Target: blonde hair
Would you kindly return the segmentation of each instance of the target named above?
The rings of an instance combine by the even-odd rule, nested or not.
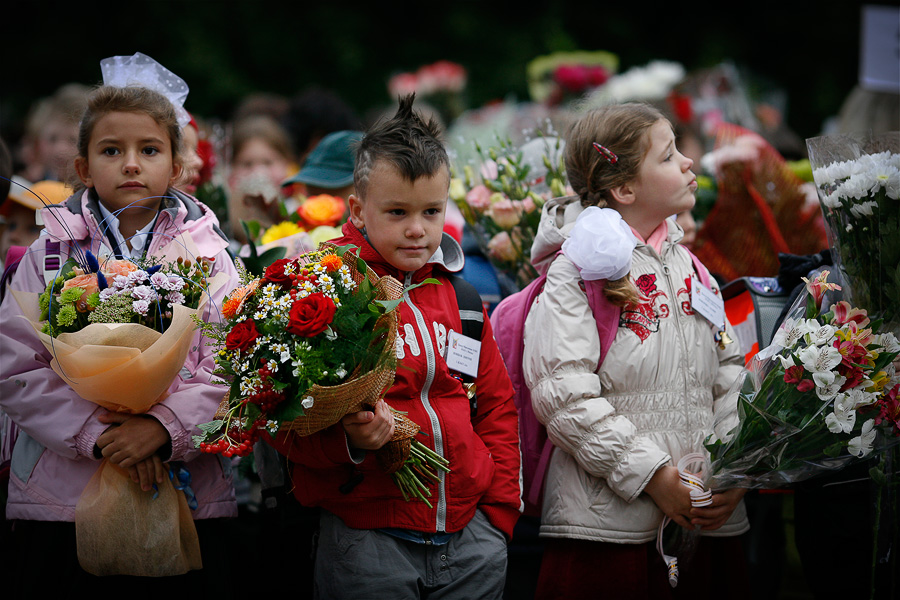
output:
[[[649,130],[660,120],[668,122],[659,110],[647,104],[631,103],[606,106],[589,111],[572,126],[566,139],[565,164],[570,185],[580,199],[582,206],[608,207],[612,197],[611,190],[636,179],[650,146]],[[614,304],[622,307],[640,302],[642,296],[629,278],[630,273],[620,279],[608,281],[604,289],[605,296]],[[595,148],[595,142],[616,156],[614,161]]]
[[[178,123],[174,107],[169,100],[159,93],[143,87],[127,87],[99,86],[88,96],[87,104],[80,122],[77,146],[79,156],[87,159],[91,135],[96,123],[107,114],[118,112],[143,113],[148,115],[168,133],[171,145],[173,165],[182,165],[182,130]],[[75,184],[76,190],[84,187],[78,180]]]

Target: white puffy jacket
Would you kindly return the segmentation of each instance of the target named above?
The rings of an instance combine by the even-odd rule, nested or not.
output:
[[[582,209],[576,200],[547,203],[531,257],[541,271],[550,268],[544,289],[529,313],[525,326],[524,370],[536,415],[544,423],[555,447],[545,481],[541,535],[623,543],[644,543],[654,539],[663,514],[643,489],[659,467],[675,464],[684,454],[703,451],[703,440],[712,430],[714,414],[736,400],[728,391],[744,365],[737,344],[729,344],[721,351],[714,340],[715,329],[701,316],[692,313],[686,280],[695,271],[690,255],[677,242],[684,232],[672,220],[660,253],[640,242],[633,252],[631,278],[651,301],[634,311],[623,311],[615,339],[598,371],[600,342],[578,269],[563,254],[552,259]],[[742,502],[725,525],[704,535],[725,536],[738,535],[749,528]]]

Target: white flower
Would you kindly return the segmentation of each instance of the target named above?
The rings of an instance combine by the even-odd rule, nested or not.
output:
[[[335,375],[341,379],[343,379],[347,374],[347,372],[343,364],[342,364],[335,373]]]
[[[839,208],[842,206],[841,202],[841,198],[838,192],[836,190],[835,192],[828,194],[822,198],[822,204],[827,208]]]
[[[803,319],[793,320],[795,319],[786,319],[773,337],[772,344],[780,347],[789,349],[793,348],[796,344],[805,334],[810,332],[812,328],[807,320]],[[815,321],[811,321],[817,327],[818,323]]]
[[[851,206],[850,211],[852,215],[858,218],[865,216],[873,216],[873,209],[878,207],[877,202],[873,201],[867,201]]]
[[[878,398],[878,394],[873,392],[866,391],[863,387],[860,386],[849,390],[844,394],[847,398],[847,402],[851,404],[854,409],[874,403]]]
[[[863,424],[860,436],[851,438],[848,444],[848,449],[849,453],[860,458],[865,456],[870,453],[873,447],[876,432],[873,430],[874,426],[874,419],[870,419]]]
[[[818,346],[833,342],[837,328],[834,327],[828,324],[821,324],[821,325],[809,331],[806,337],[807,342]],[[808,321],[808,324],[815,323],[815,321]]]
[[[267,420],[265,427],[271,435],[276,435],[279,425],[277,421],[271,420]]]
[[[311,396],[306,396],[301,402],[301,404],[304,409],[308,409],[312,407],[314,404],[314,398]]]
[[[832,346],[809,346],[799,351],[796,355],[800,360],[805,369],[812,373],[821,373],[832,370],[841,362],[842,356],[838,350]]]
[[[850,433],[855,425],[857,413],[853,405],[852,401],[847,398],[845,394],[841,394],[835,401],[834,406],[834,412],[825,417],[825,421],[828,428],[832,433]]]
[[[824,402],[831,400],[839,391],[841,386],[846,382],[845,376],[836,376],[831,371],[824,373],[817,373],[813,374],[813,379],[816,384],[816,395]],[[832,382],[822,385],[819,383],[823,377],[827,380],[827,375],[831,375]]]
[[[889,353],[900,352],[900,343],[894,335],[890,332],[886,332],[876,336],[876,342],[883,348],[884,352]]]

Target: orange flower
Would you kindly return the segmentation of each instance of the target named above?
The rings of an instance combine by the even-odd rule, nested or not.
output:
[[[248,284],[235,289],[224,302],[222,308],[222,313],[225,318],[230,319],[237,315],[240,311],[246,298],[250,295],[257,289],[259,280],[255,280]]]
[[[308,198],[297,210],[299,216],[306,224],[309,228],[325,225],[330,226],[334,226],[341,222],[347,207],[342,199],[325,194]]]
[[[76,287],[83,290],[82,298],[85,298],[91,294],[99,292],[99,288],[96,274],[84,274],[78,275],[73,278],[66,280],[63,285],[61,291],[65,291],[71,288]]]
[[[329,272],[338,271],[343,265],[341,258],[334,254],[329,254],[324,257],[320,260],[320,264]]]
[[[118,259],[110,259],[101,265],[101,270],[106,277],[109,284],[111,285],[117,277],[122,276],[126,277],[132,272],[137,271],[137,266],[130,261]]]

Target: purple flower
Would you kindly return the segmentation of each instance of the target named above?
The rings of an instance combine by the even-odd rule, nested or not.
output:
[[[183,304],[185,300],[184,296],[181,292],[173,291],[168,293],[165,297],[167,301],[171,304]]]
[[[143,316],[146,316],[149,310],[150,305],[149,301],[145,300],[135,300],[132,304],[133,311]]]
[[[156,300],[160,297],[153,288],[145,285],[141,285],[134,288],[131,292],[132,297],[138,300],[143,300],[152,301]]]

